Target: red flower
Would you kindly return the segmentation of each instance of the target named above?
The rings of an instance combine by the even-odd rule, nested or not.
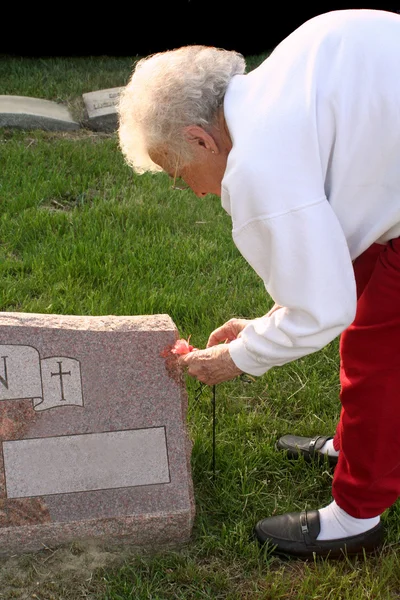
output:
[[[171,350],[171,353],[177,355],[184,355],[196,350],[198,349],[194,347],[190,344],[189,345],[190,335],[188,339],[189,340],[181,339],[177,340]]]

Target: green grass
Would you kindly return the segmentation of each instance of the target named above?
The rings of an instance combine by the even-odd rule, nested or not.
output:
[[[291,463],[273,449],[277,436],[290,432],[307,435],[333,432],[339,415],[338,348],[337,339],[320,352],[268,373],[249,384],[239,380],[217,385],[217,432],[216,479],[212,473],[211,389],[206,388],[196,401],[196,384],[188,379],[189,406],[188,423],[193,444],[192,465],[197,513],[191,542],[185,548],[158,554],[94,553],[78,545],[0,562],[0,598],[135,600],[202,599],[256,600],[400,599],[399,536],[399,504],[383,515],[387,531],[386,547],[375,556],[350,560],[309,562],[285,561],[260,553],[251,536],[253,525],[261,517],[304,508],[317,508],[329,502],[332,470],[300,462]],[[273,305],[260,281],[235,248],[231,238],[231,222],[215,196],[199,200],[189,192],[172,192],[168,178],[164,174],[136,176],[124,163],[115,134],[97,134],[84,130],[72,133],[28,132],[2,129],[0,135],[0,310],[87,315],[127,315],[169,313],[184,338],[191,334],[194,345],[203,346],[212,330],[233,316],[254,317],[264,314]],[[133,60],[105,58],[32,60],[4,58],[0,63],[0,94],[30,95],[74,103],[82,92],[125,84]],[[251,57],[248,64],[255,66],[262,57]]]
[[[131,67],[135,61],[136,57],[128,58],[90,57],[69,59],[65,58],[37,58],[3,57],[0,63],[1,94],[5,94],[36,97],[56,101],[61,101],[75,97],[87,92],[124,85],[127,81]]]

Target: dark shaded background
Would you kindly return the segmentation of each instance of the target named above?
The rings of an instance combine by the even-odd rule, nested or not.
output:
[[[372,8],[400,13],[400,0],[397,4],[361,3],[314,4],[312,8],[297,3],[240,1],[174,0],[162,3],[130,0],[129,6],[120,3],[82,4],[77,7],[68,4],[23,6],[19,3],[14,6],[9,2],[2,19],[2,32],[0,36],[0,54],[37,57],[64,56],[140,56],[189,44],[205,44],[237,50],[245,55],[258,54],[270,50],[302,23],[312,17],[328,11],[352,8]]]

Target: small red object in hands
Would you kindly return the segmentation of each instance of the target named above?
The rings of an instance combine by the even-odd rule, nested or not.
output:
[[[190,352],[198,350],[198,349],[193,346],[189,343],[190,337],[190,335],[188,339],[189,340],[181,339],[177,340],[171,350],[171,353],[177,355],[184,355],[190,353]]]

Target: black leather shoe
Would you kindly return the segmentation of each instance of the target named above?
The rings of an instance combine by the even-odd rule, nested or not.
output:
[[[318,460],[323,462],[326,458],[331,466],[335,466],[338,461],[338,457],[334,456],[325,455],[319,452],[319,451],[328,440],[332,439],[332,436],[317,436],[313,438],[297,436],[288,434],[282,437],[277,441],[276,446],[277,449],[286,451],[289,458],[296,459],[301,455],[308,461]]]
[[[383,527],[381,523],[362,534],[339,539],[319,541],[316,539],[320,531],[319,510],[306,511],[289,513],[264,519],[258,522],[253,532],[261,545],[266,546],[273,554],[297,557],[303,559],[312,558],[316,556],[333,558],[370,553],[376,550],[383,544]]]

